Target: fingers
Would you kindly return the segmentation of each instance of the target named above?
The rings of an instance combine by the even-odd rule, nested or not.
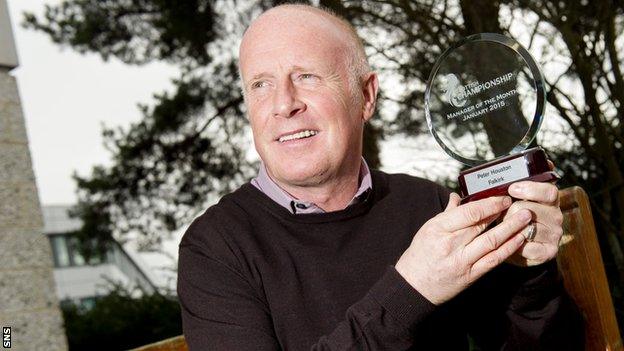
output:
[[[511,184],[508,190],[510,196],[518,199],[532,201],[550,205],[558,205],[559,201],[558,194],[558,190],[556,186],[550,183],[535,182],[529,181],[523,181]]]
[[[563,231],[561,227],[552,228],[536,222],[536,227],[537,233],[533,241],[525,243],[518,252],[518,254],[530,262],[545,262],[555,257],[558,251],[559,242],[563,234]]]
[[[548,205],[543,204],[535,202],[527,201],[520,200],[513,203],[508,210],[508,214],[512,214],[517,212],[523,209],[527,209],[531,211],[534,215],[534,220],[549,226],[560,226],[563,222],[563,215],[559,207]]]
[[[563,234],[563,215],[559,207],[551,205],[547,205],[535,202],[527,201],[517,201],[507,210],[507,216],[511,216],[515,213],[522,210],[530,210],[533,214],[533,220],[536,230],[536,234],[534,238],[531,242],[527,242],[511,257],[506,261],[512,264],[520,266],[530,266],[537,265],[550,260],[556,256],[558,251],[559,242]],[[527,230],[523,230],[522,233],[527,235]]]
[[[474,225],[461,230],[456,232],[457,236],[457,240],[464,246],[465,246],[475,239],[474,238],[480,234],[489,226],[500,217],[500,214],[496,214],[489,217]]]
[[[447,210],[437,217],[438,223],[443,230],[449,232],[457,231],[477,224],[491,217],[499,214],[508,208],[512,204],[511,199],[507,196],[498,196],[496,197],[491,197],[472,202],[459,206],[457,206],[449,200],[450,206],[447,206]]]
[[[520,256],[530,262],[542,263],[548,261],[556,256],[558,252],[558,245],[549,242],[545,243],[539,242],[526,242],[519,250]]]
[[[472,265],[470,273],[471,280],[475,280],[494,268],[503,262],[511,256],[523,245],[525,238],[522,233],[515,233],[510,239],[505,242],[496,250],[488,253]]]
[[[547,232],[556,232],[560,234],[562,233],[563,215],[559,207],[528,201],[517,201],[512,204],[508,210],[508,215],[511,215],[523,209],[529,209],[533,214],[533,220],[538,226],[538,237],[536,237],[535,241],[540,241],[540,234]]]
[[[563,228],[559,226],[559,227],[556,226],[552,227],[539,223],[535,223],[536,227],[536,234],[534,240],[531,242],[545,244],[554,246],[558,246],[560,240],[563,235]]]
[[[450,194],[449,195],[449,200],[445,209],[445,211],[447,211],[460,205],[461,199],[459,195],[453,192]]]
[[[464,248],[464,258],[470,262],[476,262],[485,256],[500,249],[510,238],[517,234],[521,235],[524,242],[524,237],[523,233],[519,233],[528,225],[532,218],[532,214],[527,210],[521,210],[491,229],[476,238]],[[520,242],[516,249],[522,244]],[[504,251],[500,257],[505,253]],[[512,251],[509,255],[513,254]],[[507,255],[503,260],[508,257]]]

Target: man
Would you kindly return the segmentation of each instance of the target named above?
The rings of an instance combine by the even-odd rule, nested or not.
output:
[[[459,197],[430,182],[405,175],[390,175],[369,169],[361,157],[363,124],[374,114],[378,85],[377,76],[368,66],[360,39],[346,22],[322,10],[302,5],[285,5],[270,9],[253,22],[245,33],[240,48],[240,71],[255,147],[264,163],[256,179],[223,198],[193,222],[180,244],[178,291],[182,309],[184,333],[191,350],[407,350],[467,350],[469,334],[483,349],[568,350],[581,347],[582,331],[557,279],[555,258],[562,231],[562,218],[555,185],[529,182],[517,182],[509,191],[515,202],[508,196],[490,198],[459,206]],[[524,237],[533,225],[537,232],[530,243]]]

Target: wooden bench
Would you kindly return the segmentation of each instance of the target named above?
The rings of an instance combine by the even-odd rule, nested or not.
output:
[[[159,342],[147,345],[131,350],[132,351],[189,351],[183,335],[179,335],[181,336],[174,337],[160,341]]]
[[[579,187],[572,187],[560,191],[561,207],[564,217],[564,234],[561,241],[558,262],[566,290],[578,306],[585,319],[585,335],[587,351],[601,350],[614,351],[624,350],[617,323],[601,255],[590,206],[587,194]],[[184,351],[188,350],[183,336],[179,336],[139,348],[134,351]]]
[[[588,197],[584,190],[579,187],[571,187],[560,191],[560,206],[564,215],[564,234],[561,240],[558,258],[558,263],[566,290],[578,306],[585,320],[586,351],[601,350],[624,350],[617,323],[599,245]]]

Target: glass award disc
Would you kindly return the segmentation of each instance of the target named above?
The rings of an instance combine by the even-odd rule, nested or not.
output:
[[[535,137],[542,120],[545,98],[543,78],[540,69],[527,50],[514,40],[499,34],[483,33],[467,37],[444,52],[435,64],[426,87],[425,98],[425,109],[429,129],[442,148],[452,157],[469,166],[475,166],[503,156],[518,153],[526,149]]]

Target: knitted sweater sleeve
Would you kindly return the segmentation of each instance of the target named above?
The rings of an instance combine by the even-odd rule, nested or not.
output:
[[[199,246],[182,242],[179,248],[177,291],[182,313],[183,331],[189,350],[279,350],[280,346],[274,334],[271,318],[268,308],[245,277],[227,262],[207,255]]]
[[[557,270],[556,260],[552,260],[539,266],[524,268],[503,264],[482,278],[459,299],[466,329],[473,339],[483,350],[584,350],[584,335],[582,318],[575,306],[565,292]]]
[[[412,346],[413,341],[409,331],[434,310],[434,306],[409,285],[393,267],[389,266],[384,274],[364,297],[348,308],[345,317],[330,334],[321,337],[312,345],[281,345],[273,331],[271,316],[267,306],[258,295],[255,288],[238,272],[225,262],[207,256],[196,247],[186,244],[181,244],[179,254],[178,295],[181,304],[184,334],[190,350],[250,350],[263,351],[287,349],[306,350],[403,350]]]

